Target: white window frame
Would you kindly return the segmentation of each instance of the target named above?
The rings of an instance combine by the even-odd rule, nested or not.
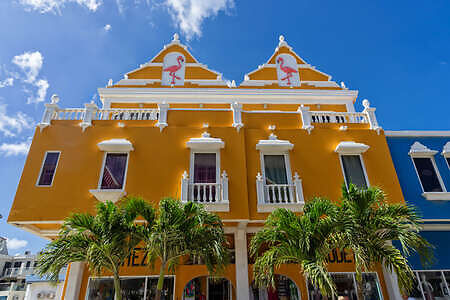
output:
[[[370,186],[370,184],[366,169],[365,164],[363,159],[362,154],[339,154],[339,158],[342,174],[344,178],[344,182],[345,182],[347,189],[348,187],[348,183],[346,177],[344,165],[342,157],[345,156],[359,156],[360,161],[367,187],[368,189]]]
[[[285,167],[287,179],[287,184],[289,185],[293,185],[291,169],[290,162],[289,152],[287,151],[274,151],[260,150],[260,157],[261,171],[263,179],[264,184],[266,187],[266,179],[265,170],[264,155],[280,155],[284,156],[285,163]]]
[[[442,192],[434,192],[437,193],[443,193],[447,192],[443,181],[438,168],[437,167],[435,160],[434,155],[430,156],[431,155],[419,154],[412,154],[414,155],[410,155],[411,160],[413,165],[419,182],[423,193],[435,193],[433,192],[428,192],[424,190],[423,185],[416,166],[414,160],[414,158],[425,158],[430,159],[434,169],[436,173],[437,178],[442,190]]]
[[[195,173],[194,175],[195,165],[195,154],[198,153],[203,153],[216,154],[216,184],[220,183],[220,169],[221,171],[220,164],[220,150],[215,150],[217,151],[211,150],[191,149],[190,154],[190,173],[188,174],[191,174],[189,180],[190,178],[190,183],[194,183]]]
[[[101,191],[123,191],[125,190],[127,175],[128,171],[129,157],[130,152],[116,151],[109,151],[104,153],[101,171],[98,183],[98,190]],[[127,159],[126,161],[124,178],[123,182],[122,187],[121,189],[102,189],[101,185],[103,178],[105,168],[106,160],[108,154],[125,154],[127,155]]]
[[[58,168],[59,162],[61,158],[61,151],[59,150],[50,150],[45,152],[44,157],[42,161],[40,169],[37,180],[35,186],[40,187],[52,187],[56,174],[56,172]],[[45,162],[48,153],[57,153],[59,154],[57,162],[55,168],[55,170],[53,175],[52,180],[50,185],[40,185],[39,182],[41,178],[43,169]]]
[[[450,141],[445,144],[442,152],[442,157],[443,155],[444,159],[446,162],[449,169],[450,171],[450,164],[448,160],[449,158],[450,160]]]

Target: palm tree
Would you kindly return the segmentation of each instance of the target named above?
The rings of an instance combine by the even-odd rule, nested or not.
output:
[[[136,199],[129,199],[120,206],[116,206],[113,202],[99,203],[97,206],[97,214],[94,216],[87,213],[76,213],[67,218],[64,222],[60,231],[57,239],[48,244],[38,258],[37,270],[39,275],[48,277],[53,280],[57,280],[60,270],[68,264],[74,262],[86,262],[91,272],[98,275],[108,272],[113,274],[115,293],[115,300],[122,300],[119,272],[119,267],[132,252],[134,247],[141,241],[136,234],[134,223],[137,216],[136,205],[132,204],[141,201]]]
[[[414,274],[407,261],[407,257],[415,251],[424,259],[425,264],[432,260],[432,247],[419,233],[421,220],[414,207],[403,204],[393,204],[386,201],[384,192],[380,188],[372,187],[365,189],[361,189],[351,183],[348,187],[343,184],[342,191],[343,197],[340,206],[340,217],[342,221],[341,234],[341,246],[348,249],[352,249],[354,254],[359,299],[363,299],[363,290],[362,273],[371,269],[376,265],[384,265],[388,270],[393,271],[397,274],[400,288],[404,293],[412,289]],[[398,249],[392,245],[391,241],[399,241],[402,249]]]
[[[274,270],[281,265],[290,263],[297,264],[313,285],[318,286],[323,295],[330,295],[335,293],[335,286],[326,268],[328,255],[331,251],[339,246],[336,233],[338,221],[336,218],[338,214],[338,207],[327,199],[316,198],[305,204],[303,215],[297,216],[293,212],[283,208],[275,210],[267,219],[262,230],[252,238],[250,246],[250,254],[256,258],[254,265],[254,275],[256,284],[263,286],[275,285]]]
[[[187,256],[194,256],[203,259],[210,274],[219,274],[224,271],[224,268],[228,260],[228,253],[225,246],[226,242],[222,223],[220,219],[217,215],[207,212],[201,204],[191,202],[183,203],[178,200],[170,198],[160,200],[159,207],[156,215],[149,215],[141,214],[146,221],[143,225],[139,226],[139,233],[145,244],[150,264],[154,266],[157,260],[161,263],[159,273],[159,277],[157,287],[156,300],[160,299],[164,281],[165,274],[167,269],[173,272],[178,264]]]

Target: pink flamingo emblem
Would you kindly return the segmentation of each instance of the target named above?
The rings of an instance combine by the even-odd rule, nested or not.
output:
[[[290,79],[293,75],[293,73],[298,73],[298,71],[288,66],[284,66],[284,60],[281,56],[277,59],[277,63],[280,64],[280,68],[286,75],[285,77],[281,78],[282,82],[283,80],[287,80],[287,85],[291,85],[291,83]]]
[[[169,76],[173,77],[172,78],[171,84],[175,84],[175,79],[180,80],[181,80],[181,78],[175,74],[182,66],[181,63],[185,61],[184,60],[182,56],[178,56],[177,59],[178,65],[172,65],[162,70],[165,72],[169,72]]]

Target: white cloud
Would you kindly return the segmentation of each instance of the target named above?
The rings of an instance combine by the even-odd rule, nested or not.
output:
[[[7,239],[7,244],[8,250],[16,250],[27,246],[28,245],[28,241],[24,240],[16,239],[17,238],[13,238],[11,239]]]
[[[18,66],[25,73],[27,77],[23,80],[28,83],[33,83],[36,79],[42,67],[43,63],[43,55],[38,51],[33,52],[26,52],[20,55],[14,56],[12,62]]]
[[[9,137],[13,137],[20,133],[25,129],[31,129],[34,125],[34,121],[27,115],[21,112],[17,112],[16,115],[11,116],[7,115],[6,106],[5,104],[0,104],[0,132],[4,134],[5,136]]]
[[[234,0],[165,0],[171,14],[177,25],[189,40],[190,39],[195,36],[201,36],[202,34],[201,26],[204,19],[212,16],[216,16],[222,10],[226,11],[229,9],[234,7]]]
[[[25,73],[25,77],[21,79],[26,83],[33,85],[37,90],[36,95],[32,95],[28,97],[28,103],[38,103],[44,101],[46,96],[49,85],[48,81],[43,79],[37,79],[38,76],[42,68],[44,59],[42,55],[38,50],[34,52],[26,52],[20,55],[14,56],[11,62],[16,65]],[[29,93],[28,89],[24,89]]]
[[[0,154],[2,154],[7,157],[10,156],[14,156],[25,155],[29,152],[30,143],[28,140],[27,142],[13,143],[2,143],[0,146]]]
[[[62,8],[68,3],[76,3],[87,8],[91,11],[96,11],[102,4],[102,0],[19,0],[21,4],[25,6],[27,9],[39,11],[41,13],[56,12],[60,12],[61,8]]]
[[[106,24],[104,27],[104,30],[108,32],[109,31],[113,28],[112,27],[110,24]]]
[[[0,82],[0,88],[9,87],[7,86],[12,86],[14,82],[14,78],[6,78],[5,80],[1,81]]]

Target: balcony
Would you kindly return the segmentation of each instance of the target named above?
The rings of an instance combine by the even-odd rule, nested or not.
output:
[[[7,268],[4,272],[3,277],[25,277],[29,275],[33,275],[34,273],[34,268],[30,268]]]
[[[302,183],[297,173],[296,172],[289,182],[293,184],[266,184],[260,173],[258,173],[256,180],[257,198],[258,202],[257,209],[258,212],[271,212],[279,208],[285,208],[297,212],[301,212],[303,209],[304,203]]]
[[[203,204],[208,211],[223,212],[229,212],[228,186],[228,178],[227,173],[223,170],[219,183],[194,183],[190,178],[186,171],[182,174],[181,185],[181,202],[188,202],[190,201]]]

